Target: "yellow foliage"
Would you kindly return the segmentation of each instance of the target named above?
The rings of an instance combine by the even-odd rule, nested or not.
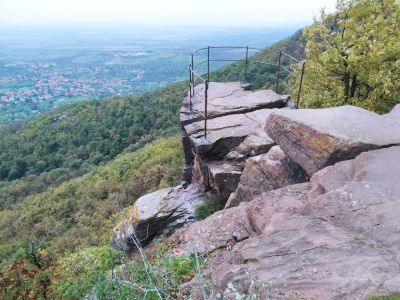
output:
[[[301,105],[307,107],[329,107],[349,104],[358,106],[381,113],[389,111],[395,104],[400,102],[400,5],[394,0],[338,0],[336,12],[329,14],[322,11],[320,18],[314,20],[313,24],[304,30],[304,34],[307,40],[306,53],[306,70],[303,84]],[[299,80],[295,84],[297,90]],[[296,71],[299,75],[300,68]]]

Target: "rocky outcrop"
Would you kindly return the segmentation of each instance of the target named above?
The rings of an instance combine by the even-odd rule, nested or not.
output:
[[[264,192],[276,189],[290,185],[307,181],[308,177],[301,167],[295,163],[281,150],[279,146],[275,146],[270,149],[268,153],[253,157],[246,160],[246,163],[237,188],[235,192],[231,194],[227,202],[226,207],[227,208],[235,206],[242,202],[249,202],[256,196],[261,194]]]
[[[202,186],[204,191],[213,190],[224,204],[229,196],[237,187],[244,164],[247,158],[268,152],[275,143],[266,133],[264,129],[266,120],[272,108],[279,108],[288,106],[288,96],[281,96],[270,90],[250,91],[243,87],[239,82],[219,83],[212,82],[209,86],[208,97],[207,137],[204,131],[205,124],[203,115],[204,109],[204,85],[195,86],[195,96],[192,100],[192,111],[189,105],[189,98],[185,99],[181,112],[180,119],[184,134],[182,140],[185,152],[186,163],[183,177],[186,182],[197,182]],[[193,176],[189,179],[191,170]]]
[[[128,251],[135,249],[139,246],[144,246],[157,235],[166,234],[177,228],[181,227],[182,225],[193,221],[195,208],[203,199],[203,193],[199,191],[198,187],[193,184],[186,188],[179,186],[172,188],[168,188],[151,193],[143,196],[136,201],[131,209],[129,210],[125,219],[114,228],[111,243],[117,249]]]
[[[288,99],[271,91],[250,92],[237,83],[211,83],[209,94],[209,117],[207,123],[207,138],[204,134],[202,85],[197,86],[191,113],[187,98],[181,110],[182,142],[185,154],[184,183],[179,186],[162,190],[141,197],[127,213],[126,218],[114,228],[112,244],[119,249],[129,251],[146,244],[156,235],[163,235],[168,245],[177,253],[198,253],[206,256],[203,282],[208,285],[200,294],[197,277],[182,287],[182,297],[202,299],[201,293],[208,292],[208,299],[241,299],[245,296],[261,299],[365,299],[378,294],[400,292],[400,156],[400,104],[384,116],[351,106],[323,109],[310,109],[294,110],[287,108]],[[209,190],[216,194],[225,208],[202,221],[194,222],[194,210]]]
[[[262,299],[368,299],[373,295],[394,293],[400,291],[400,213],[398,209],[400,202],[400,147],[392,147],[359,154],[355,159],[337,163],[314,174],[309,183],[298,184],[263,193],[250,202],[217,213],[180,231],[171,237],[173,244],[185,251],[193,251],[193,244],[199,253],[209,253],[206,273],[214,290],[224,294],[224,299],[233,299],[238,295],[248,295],[252,292]],[[196,299],[198,281],[194,280],[186,286],[184,292]],[[209,299],[218,298],[215,292]],[[223,226],[225,222],[231,226]],[[235,238],[239,232],[239,238]]]
[[[344,160],[353,158],[362,152],[400,144],[400,123],[393,118],[379,115],[363,109],[351,106],[322,109],[274,110],[269,116],[266,125],[266,130],[268,134],[294,162],[298,164],[310,175],[325,167]]]

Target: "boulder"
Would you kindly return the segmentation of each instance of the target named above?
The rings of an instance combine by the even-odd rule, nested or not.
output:
[[[300,166],[295,163],[281,150],[279,146],[275,146],[270,149],[268,153],[253,157],[246,160],[246,163],[237,188],[234,193],[231,194],[227,202],[226,207],[227,208],[235,206],[242,202],[249,202],[256,196],[268,191],[294,184],[304,182],[309,179],[307,175]]]
[[[136,249],[139,246],[144,246],[149,242],[157,235],[170,233],[175,229],[189,222],[193,221],[195,208],[203,199],[203,195],[199,190],[197,186],[192,184],[186,188],[179,186],[172,188],[168,188],[145,195],[139,198],[128,212],[124,220],[113,229],[112,239],[111,244],[118,249],[128,251]]]
[[[354,159],[337,163],[314,174],[310,182],[294,185],[263,193],[250,202],[218,212],[205,220],[191,225],[179,232],[179,243],[176,245],[186,251],[191,251],[188,246],[192,240],[200,253],[208,253],[205,273],[209,279],[207,284],[214,293],[209,295],[210,299],[224,298],[231,299],[252,295],[261,299],[369,299],[375,295],[384,295],[400,291],[400,196],[400,147],[390,147],[360,154]],[[198,282],[196,278],[185,286],[184,292],[194,300],[199,293]],[[230,238],[237,229],[247,233],[244,238],[238,239]],[[219,246],[209,250],[206,245],[215,244],[215,240],[219,241]],[[239,225],[233,222],[234,217],[241,221]],[[224,238],[220,239],[222,230]]]
[[[211,162],[207,163],[208,172],[209,176],[209,184],[212,189],[216,192],[220,200],[225,204],[225,203],[232,192],[234,192],[238,185],[243,168],[243,165],[228,161],[219,161],[217,162]]]
[[[353,158],[362,152],[400,144],[400,123],[390,118],[353,106],[343,106],[334,108],[318,109],[283,110],[274,110],[267,119],[266,130],[268,134],[294,162],[298,164],[310,175],[327,166],[332,165],[337,162]]]
[[[286,106],[289,97],[280,95],[271,90],[260,90],[252,92],[247,90],[246,86],[242,86],[241,82],[228,82],[224,83],[220,82],[209,82],[208,97],[207,101],[208,105],[208,118],[210,119],[231,114],[241,114],[265,108],[278,108]],[[190,111],[189,97],[185,98],[180,114],[180,119],[182,126],[203,119],[204,107],[204,84],[199,84],[194,88],[195,96],[192,100],[192,111]]]
[[[202,254],[207,254],[219,249],[230,249],[238,242],[247,239],[254,234],[254,233],[247,217],[245,204],[244,206],[237,207],[227,210],[218,211],[203,221],[196,222],[187,227],[177,230],[172,236],[168,238],[167,243],[171,246],[175,246],[176,252],[189,254],[195,252]]]

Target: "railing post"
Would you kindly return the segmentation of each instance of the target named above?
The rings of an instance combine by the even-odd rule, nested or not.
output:
[[[282,51],[279,51],[278,65],[277,69],[276,78],[276,88],[275,90],[277,94],[278,92],[279,81],[280,71],[281,61]]]
[[[192,98],[194,97],[195,91],[194,92],[195,84],[195,80],[193,72],[194,72],[194,55],[195,54],[191,53],[191,60],[190,64],[191,68],[190,68],[191,88],[191,96],[190,107],[190,111],[192,111]]]
[[[297,98],[296,109],[298,109],[300,101],[302,85],[303,84],[303,80],[305,69],[305,62],[303,62],[302,67],[300,82]]]
[[[209,82],[207,79],[205,82],[205,101],[204,118],[204,134],[205,140],[207,137],[207,114],[208,98],[208,88]]]
[[[245,83],[247,83],[247,79],[248,65],[248,52],[249,48],[250,47],[246,46],[246,53],[245,68]]]
[[[193,98],[192,91],[192,67],[190,63],[189,66],[189,96],[190,96],[189,98],[190,112],[192,112],[192,96]]]
[[[208,56],[207,61],[207,79],[209,82],[210,77],[209,79],[210,73],[210,46],[208,46],[208,50],[207,55]]]

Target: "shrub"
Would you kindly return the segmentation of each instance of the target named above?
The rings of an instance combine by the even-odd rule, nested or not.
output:
[[[220,209],[220,202],[218,198],[214,196],[206,196],[201,204],[200,204],[196,207],[195,214],[196,219],[201,220],[202,220],[213,214],[215,212]]]
[[[57,295],[61,299],[74,299],[83,298],[89,294],[98,299],[160,299],[159,294],[165,299],[176,298],[179,292],[179,286],[183,283],[191,280],[196,272],[197,264],[202,265],[202,260],[196,261],[195,255],[190,256],[169,254],[167,247],[163,244],[153,245],[152,251],[149,255],[141,257],[136,260],[131,260],[122,253],[119,253],[107,246],[86,248],[79,252],[70,255],[62,259],[53,277],[53,282]]]

